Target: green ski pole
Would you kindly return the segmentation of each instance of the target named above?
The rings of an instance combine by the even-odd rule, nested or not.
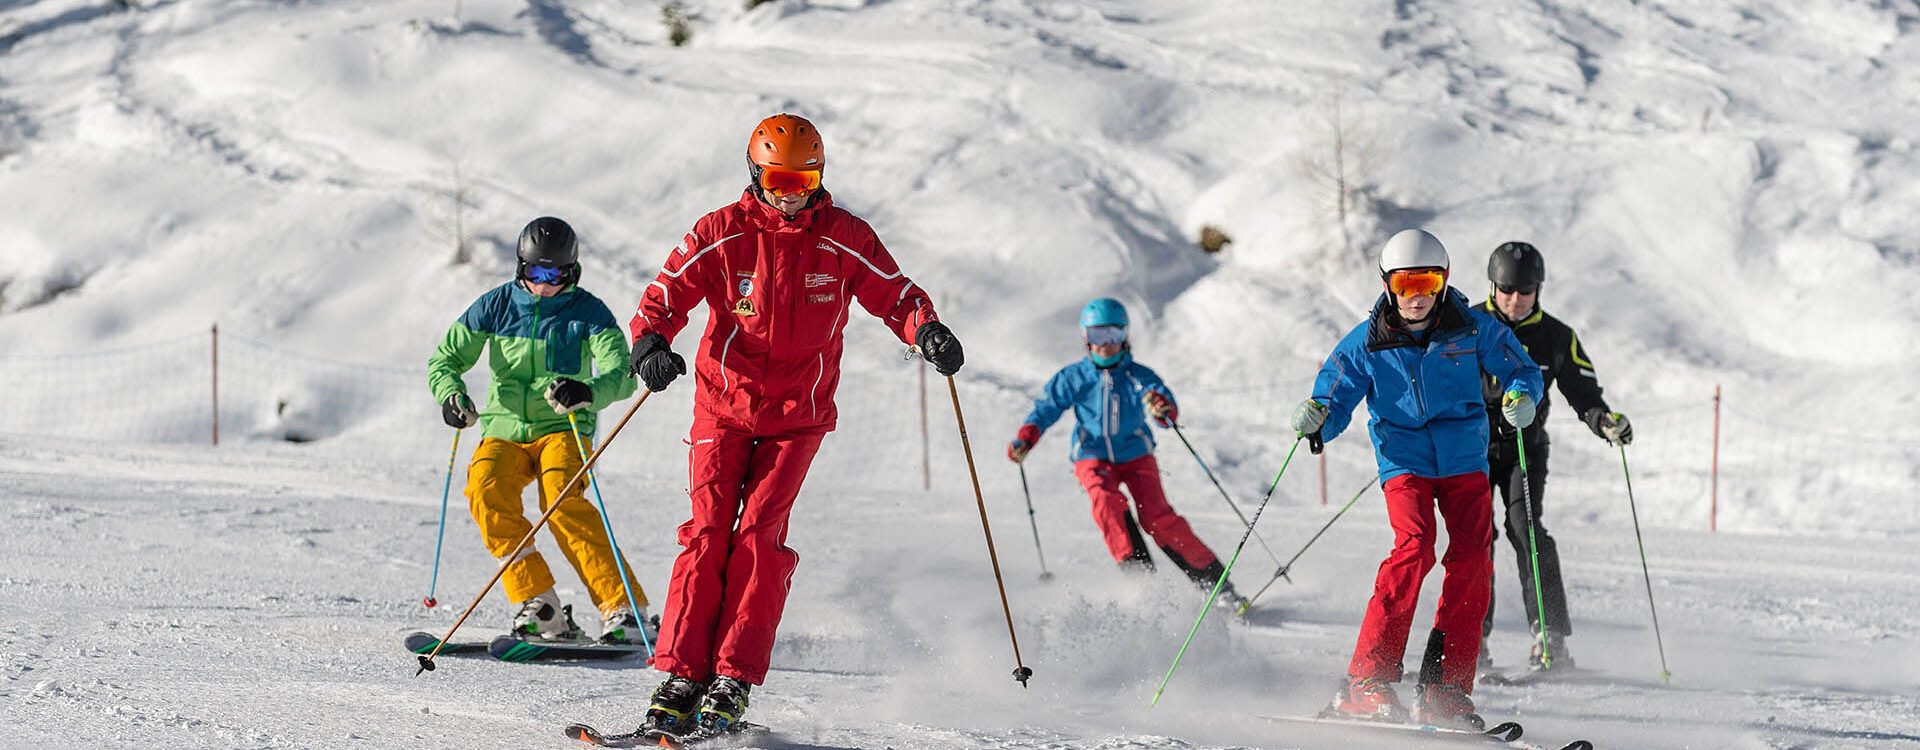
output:
[[[1359,491],[1355,493],[1345,505],[1297,552],[1284,564],[1277,569],[1268,583],[1257,592],[1248,601],[1249,606],[1258,600],[1262,594],[1280,579],[1285,578],[1291,582],[1288,572],[1292,564],[1300,558],[1308,548],[1346,512],[1377,481],[1377,475],[1368,481]]]
[[[1252,535],[1257,522],[1267,506],[1280,480],[1305,435],[1297,437],[1265,495],[1248,525],[1247,533],[1243,535],[1209,595],[1203,603],[1198,617],[1150,701],[1150,706],[1156,706],[1171,677],[1190,645],[1205,617],[1226,581],[1239,556]]]
[[[1524,444],[1524,430],[1516,430],[1516,440],[1521,475],[1520,484],[1528,520],[1528,542],[1533,584],[1539,621],[1539,628],[1536,634],[1541,650],[1541,666],[1548,669],[1552,667],[1553,655],[1547,648],[1546,610],[1544,606],[1544,594],[1541,578],[1535,531],[1535,515],[1531,499],[1529,472]]]

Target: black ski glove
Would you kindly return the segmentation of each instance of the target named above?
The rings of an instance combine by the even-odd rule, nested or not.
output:
[[[466,394],[456,393],[442,402],[443,419],[447,425],[456,429],[463,429],[477,424],[479,416],[472,401]]]
[[[544,393],[545,399],[556,412],[566,414],[590,405],[593,399],[591,388],[583,382],[567,378],[559,378],[549,384]]]
[[[923,358],[934,367],[941,376],[953,376],[965,362],[962,348],[957,339],[945,325],[937,321],[932,321],[921,325],[916,332],[915,342]]]
[[[667,338],[657,333],[648,333],[635,342],[632,353],[630,371],[642,380],[650,392],[662,392],[678,375],[686,373],[686,366],[683,358],[670,350]]]

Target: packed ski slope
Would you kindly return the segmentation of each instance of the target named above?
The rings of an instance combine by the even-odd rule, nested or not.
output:
[[[418,678],[398,635],[448,626],[493,570],[455,495],[434,612],[423,609],[449,445],[419,363],[470,299],[509,276],[513,234],[537,214],[567,217],[586,241],[586,287],[625,310],[693,219],[739,194],[744,128],[774,110],[806,113],[825,130],[835,198],[870,220],[969,349],[958,381],[1032,688],[1019,688],[944,383],[929,377],[930,490],[923,487],[918,366],[875,324],[850,325],[840,432],[828,439],[795,515],[792,544],[803,556],[775,665],[751,715],[781,730],[768,746],[839,748],[1389,747],[1380,739],[1260,720],[1312,711],[1332,694],[1389,537],[1375,493],[1362,498],[1243,624],[1208,618],[1158,707],[1146,703],[1192,621],[1200,596],[1171,577],[1124,577],[1106,559],[1054,432],[1027,464],[1050,583],[1043,583],[1017,475],[999,454],[1041,381],[1079,353],[1072,313],[1090,296],[1116,295],[1135,309],[1134,350],[1176,389],[1189,436],[1243,506],[1255,504],[1289,448],[1280,426],[1323,355],[1373,300],[1368,251],[1400,227],[1424,225],[1454,248],[1457,285],[1477,298],[1486,250],[1510,238],[1536,242],[1550,258],[1546,306],[1581,330],[1614,407],[1635,417],[1632,475],[1673,684],[1663,685],[1619,457],[1558,409],[1547,518],[1559,536],[1575,618],[1574,655],[1601,680],[1477,692],[1485,715],[1526,722],[1530,739],[1641,748],[1920,748],[1920,626],[1915,625],[1920,437],[1911,290],[1920,284],[1918,4],[1901,2],[1098,2],[696,2],[692,43],[670,47],[657,4],[593,0],[308,2],[14,0],[0,9],[0,376],[16,394],[0,417],[0,747],[561,747],[569,720],[627,728],[658,678],[638,665],[537,666],[450,659]],[[642,585],[659,598],[683,516],[689,388],[651,399],[607,453],[603,492]],[[1258,529],[1281,556],[1296,550],[1371,473],[1371,456],[1358,432],[1328,447],[1329,507],[1318,504],[1318,464],[1296,458]],[[1241,527],[1170,435],[1159,453],[1170,495],[1209,544],[1230,550]],[[207,447],[207,324],[221,324],[221,446]],[[1525,659],[1524,618],[1504,606],[1492,644],[1502,668]],[[1342,224],[1327,171],[1337,141],[1354,190]],[[1250,594],[1276,565],[1251,543],[1234,578]],[[510,610],[495,592],[462,632],[501,628]],[[1724,391],[1717,496],[1712,478],[1715,385]],[[1193,247],[1204,224],[1234,238],[1217,257]],[[1498,596],[1511,605],[1519,592],[1502,542]]]

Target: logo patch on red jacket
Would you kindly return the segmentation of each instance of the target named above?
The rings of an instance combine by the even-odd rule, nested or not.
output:
[[[737,302],[732,311],[734,314],[742,316],[752,316],[757,315],[757,311],[750,299],[742,298]]]
[[[838,282],[838,279],[830,274],[820,273],[809,273],[805,275],[804,283],[806,288],[814,288],[832,285]]]
[[[835,293],[820,293],[816,294],[810,294],[808,297],[808,303],[830,303],[835,301],[837,296]]]

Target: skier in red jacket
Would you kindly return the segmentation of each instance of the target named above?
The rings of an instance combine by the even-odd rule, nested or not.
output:
[[[951,376],[963,364],[962,347],[937,317],[928,296],[905,276],[867,223],[835,205],[820,181],[825,155],[818,129],[801,117],[782,113],[759,122],[747,147],[750,184],[738,201],[699,219],[646,290],[629,328],[633,337],[632,370],[652,392],[663,390],[687,366],[668,346],[696,305],[706,301],[711,314],[694,362],[696,391],[689,461],[692,517],[677,530],[682,549],[673,566],[654,666],[670,675],[654,693],[641,730],[679,735],[725,732],[746,710],[750,686],[762,683],[798,556],[784,544],[793,503],[822,439],[836,424],[835,392],[849,308],[856,301],[904,342],[914,343],[940,374]]]

